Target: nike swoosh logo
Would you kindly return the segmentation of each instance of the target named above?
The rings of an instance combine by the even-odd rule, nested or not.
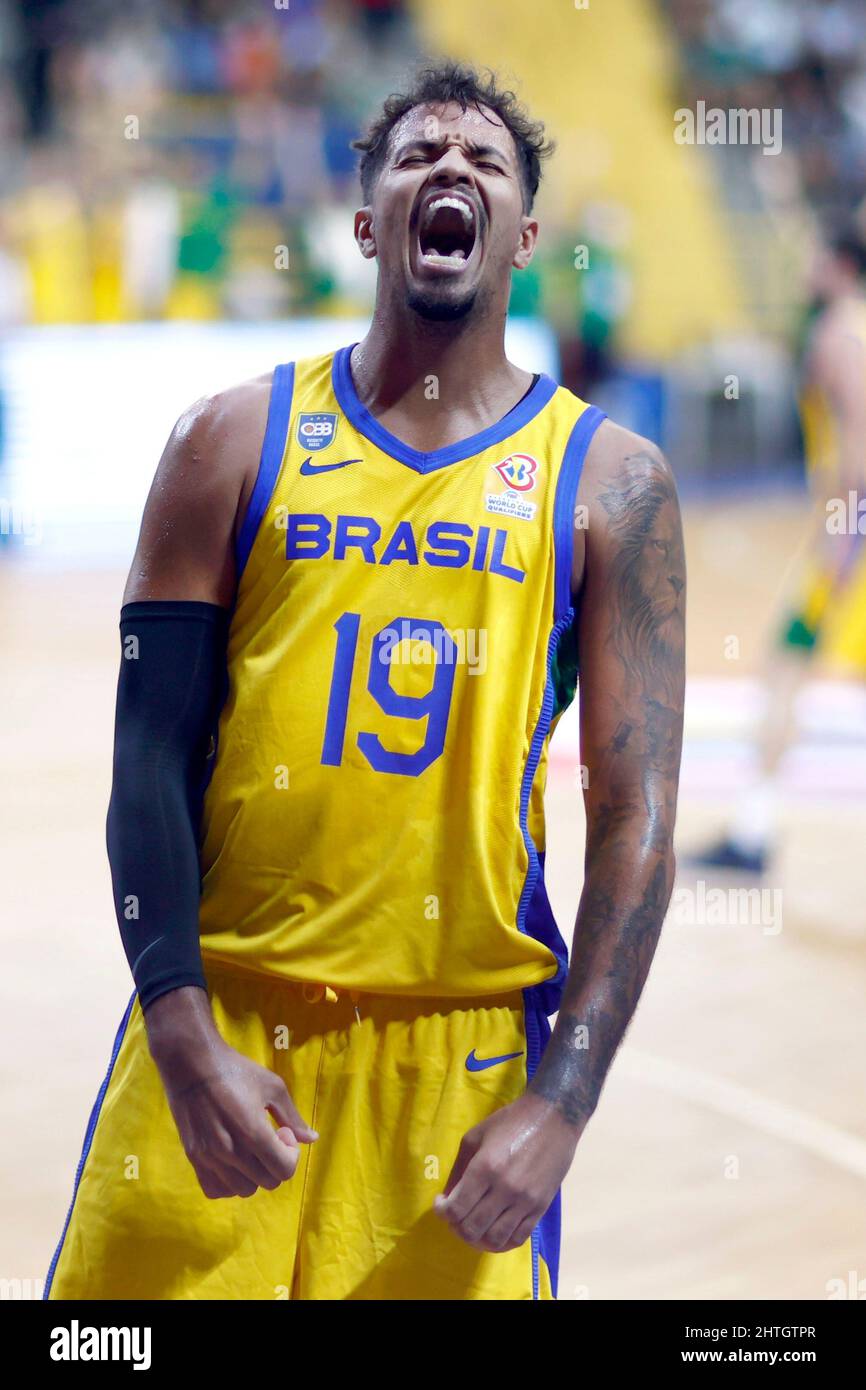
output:
[[[131,972],[134,976],[134,973],[144,956],[156,945],[164,939],[165,933],[148,945],[140,954],[131,967]]]
[[[483,1059],[478,1058],[474,1047],[466,1059],[466,1069],[472,1072],[482,1071],[506,1061],[515,1059],[523,1055],[522,1051]]]
[[[361,459],[348,459],[340,462],[321,465],[313,465],[309,456],[300,466],[300,474],[304,476],[311,476],[343,468],[351,464],[362,461]]]

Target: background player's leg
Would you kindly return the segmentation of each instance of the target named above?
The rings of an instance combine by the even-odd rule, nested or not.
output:
[[[767,665],[763,690],[765,704],[757,736],[755,768],[738,796],[722,839],[707,849],[689,857],[690,862],[706,867],[740,869],[748,872],[763,873],[776,844],[778,830],[779,780],[780,765],[796,734],[796,706],[797,698],[813,665],[811,658],[818,640],[818,621],[808,604],[786,624],[780,644],[771,652]]]
[[[757,765],[753,776],[741,793],[735,806],[728,830],[728,841],[746,866],[762,871],[775,846],[778,830],[779,772],[782,759],[793,741],[796,730],[796,701],[812,666],[808,651],[785,648],[773,656],[765,685],[766,705],[757,742]]]

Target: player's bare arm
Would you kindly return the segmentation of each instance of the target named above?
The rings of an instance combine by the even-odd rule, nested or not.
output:
[[[820,472],[814,483],[827,485],[817,488],[820,506],[826,520],[825,506],[828,494],[846,497],[848,489],[862,493],[866,471],[866,455],[863,442],[866,435],[866,402],[863,385],[866,357],[862,340],[857,331],[858,324],[849,305],[842,304],[826,311],[816,329],[810,349],[807,366],[807,385],[816,386],[825,396],[834,414],[838,436],[838,457],[831,477]]]
[[[674,873],[673,837],[681,748],[684,687],[684,628],[685,562],[678,504],[671,471],[655,447],[613,426],[603,426],[587,468],[589,519],[580,627],[582,760],[586,768],[587,847],[585,885],[577,917],[571,965],[556,1029],[531,1089],[550,1100],[568,1123],[582,1130],[596,1107],[603,1082],[644,986],[672,889]]]
[[[576,531],[573,586],[580,604],[581,728],[582,760],[586,768],[586,877],[576,923],[570,967],[556,1026],[537,1071],[523,1098],[491,1116],[466,1135],[440,1211],[464,1239],[481,1249],[496,1251],[520,1246],[537,1223],[562,1183],[643,989],[672,891],[674,872],[673,838],[683,718],[685,565],[681,524],[673,476],[654,445],[608,422],[601,426],[587,456],[580,492]]]
[[[825,311],[813,335],[806,366],[806,389],[818,389],[832,413],[836,438],[836,453],[829,468],[826,461],[811,472],[812,511],[809,544],[814,553],[821,554],[829,573],[842,579],[856,550],[858,539],[856,534],[842,533],[827,524],[830,510],[841,503],[847,507],[850,492],[862,497],[866,485],[866,400],[863,389],[866,355],[851,304],[843,302]]]
[[[235,590],[234,542],[253,487],[266,420],[270,383],[269,375],[198,402],[180,417],[165,448],[146,505],[138,544],[124,595],[124,603],[189,601],[231,608]],[[299,1144],[316,1138],[296,1110],[282,1080],[227,1045],[217,1030],[206,991],[190,984],[161,994],[144,1009],[148,1038],[183,1145],[207,1197],[249,1196],[260,1187],[273,1189],[295,1173]]]

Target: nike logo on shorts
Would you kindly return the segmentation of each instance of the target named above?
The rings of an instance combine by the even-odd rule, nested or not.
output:
[[[465,1063],[466,1069],[472,1072],[482,1071],[507,1061],[523,1056],[523,1051],[482,1059],[477,1057],[474,1047],[467,1057]]]
[[[343,468],[351,464],[362,461],[360,458],[354,459],[349,459],[339,462],[320,465],[313,465],[309,456],[300,466],[300,474],[304,476],[311,476]]]

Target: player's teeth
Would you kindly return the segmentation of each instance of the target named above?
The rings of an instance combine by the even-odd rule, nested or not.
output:
[[[449,197],[441,197],[432,201],[427,207],[425,213],[425,225],[429,222],[436,211],[442,208],[452,208],[460,212],[467,227],[473,222],[473,214],[468,204],[461,200]]]

